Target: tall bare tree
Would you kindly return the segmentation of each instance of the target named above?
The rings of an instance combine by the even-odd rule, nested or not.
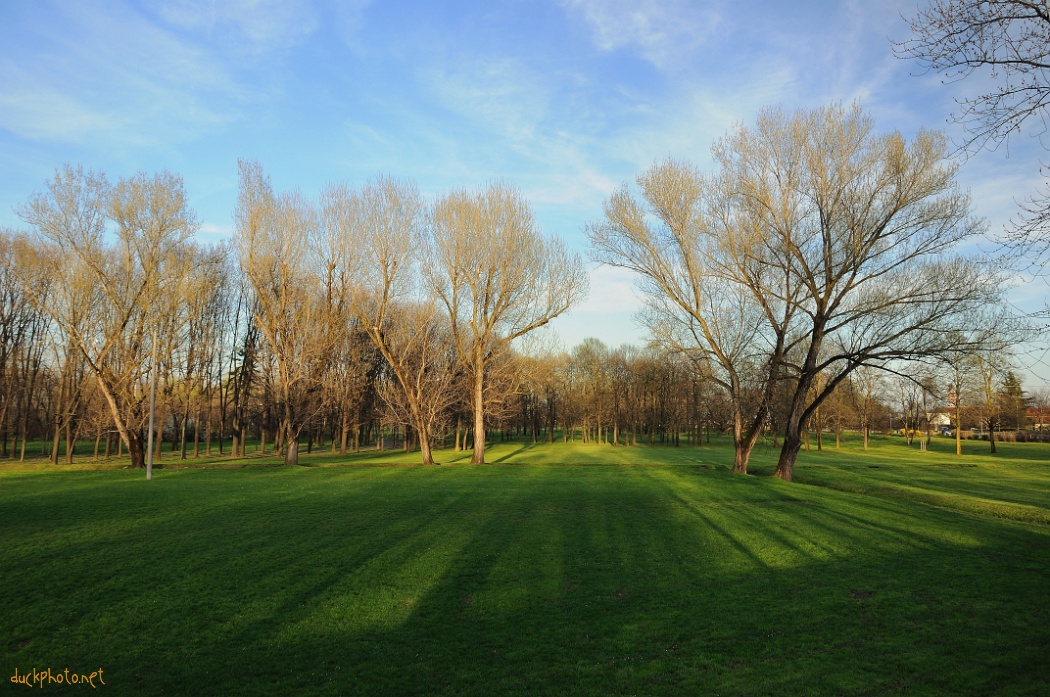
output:
[[[530,207],[521,192],[502,184],[493,184],[481,191],[455,191],[440,198],[433,207],[426,271],[429,284],[449,314],[456,351],[468,375],[474,421],[474,449],[471,463],[484,464],[485,452],[486,369],[509,350],[513,341],[544,325],[580,301],[587,291],[587,274],[579,255],[567,251],[558,239],[544,237],[537,227]]]
[[[394,376],[394,380],[380,381],[379,394],[387,408],[388,420],[411,428],[418,440],[424,464],[434,464],[431,441],[439,428],[443,427],[450,415],[450,408],[458,396],[454,385],[456,358],[447,319],[434,303],[402,304],[394,307],[382,333],[382,341],[397,363],[386,362],[386,367]]]
[[[37,296],[40,308],[48,313],[69,342],[82,355],[96,379],[135,467],[145,467],[143,444],[147,405],[144,377],[151,366],[154,330],[178,325],[184,282],[193,273],[182,250],[199,225],[188,206],[181,179],[170,173],[140,174],[111,186],[101,174],[66,166],[19,210],[19,215],[33,228],[34,242],[23,246],[26,289],[40,287],[31,274],[51,274],[52,282],[47,302]],[[115,240],[112,244],[106,242],[107,224],[112,223]]]
[[[45,343],[39,330],[43,313],[34,307],[16,275],[14,266],[17,262],[14,240],[16,236],[12,231],[0,230],[0,456],[8,457],[9,438],[13,432],[18,437],[18,425],[21,415],[19,408],[23,393],[26,388],[24,369],[31,352],[33,342]],[[46,289],[49,279],[43,277],[44,288],[36,290],[46,296]]]
[[[870,433],[883,387],[881,371],[871,366],[864,365],[857,368],[850,377],[851,393],[862,433],[864,450],[868,450],[870,443]]]
[[[790,481],[806,424],[832,392],[858,367],[936,355],[951,345],[950,330],[971,325],[982,307],[995,302],[1000,279],[977,262],[954,253],[953,248],[981,233],[984,226],[969,216],[969,199],[954,183],[956,167],[946,162],[946,140],[937,134],[922,131],[910,144],[898,133],[879,134],[861,108],[836,106],[792,113],[772,109],[761,112],[753,127],[740,126],[714,145],[713,154],[719,172],[708,179],[676,163],[656,167],[639,182],[662,181],[659,194],[647,194],[648,212],[623,192],[608,203],[605,223],[589,228],[599,259],[636,269],[646,279],[650,302],[676,330],[664,334],[691,337],[694,347],[731,377],[743,361],[764,386],[762,404],[768,404],[773,384],[789,379],[783,443],[775,475]],[[664,225],[655,231],[644,215],[649,212]]]
[[[761,112],[753,129],[741,127],[715,147],[715,159],[734,184],[738,206],[765,231],[757,253],[747,257],[773,272],[763,278],[787,277],[789,286],[800,290],[793,301],[799,308],[788,364],[795,380],[776,476],[790,481],[801,440],[801,429],[832,391],[858,367],[940,355],[958,336],[953,330],[972,327],[984,307],[996,303],[1001,281],[992,270],[954,250],[983,232],[983,223],[970,217],[968,196],[959,190],[954,180],[957,167],[947,162],[947,142],[939,133],[921,132],[909,143],[898,133],[877,133],[873,121],[856,105],[848,109],[838,105],[790,114],[775,109]],[[780,294],[782,284],[751,284],[756,296]],[[820,373],[829,377],[821,390],[812,390]],[[790,215],[784,215],[784,201],[791,202]]]
[[[351,318],[365,332],[386,362],[396,384],[396,396],[387,390],[385,397],[400,421],[415,429],[424,464],[434,464],[431,442],[432,428],[452,392],[443,382],[448,379],[445,332],[435,304],[422,298],[419,254],[424,245],[425,205],[415,185],[388,178],[378,178],[356,191],[345,185],[333,185],[323,192],[323,242],[319,246],[326,251],[327,274],[345,297],[347,311],[342,331],[349,331]]]
[[[287,465],[298,465],[298,443],[301,432],[320,406],[319,392],[329,351],[331,334],[322,291],[313,268],[311,253],[319,227],[314,207],[299,193],[275,195],[269,180],[258,163],[241,161],[239,165],[240,180],[236,219],[236,241],[242,268],[255,293],[255,323],[270,349],[274,363],[273,385],[279,414],[279,438]]]
[[[798,291],[789,286],[766,295],[753,292],[757,287],[773,285],[763,279],[771,272],[755,261],[759,254],[756,241],[763,231],[754,229],[750,220],[734,211],[727,183],[705,176],[689,164],[669,160],[654,165],[637,179],[642,198],[641,202],[625,187],[605,204],[605,219],[587,226],[595,260],[631,270],[640,276],[646,299],[643,321],[658,340],[691,358],[695,366],[724,389],[733,407],[734,472],[746,473],[750,455],[762,432],[767,416],[772,390],[784,360],[787,333],[797,306],[792,301]]]
[[[325,397],[334,419],[336,437],[333,443],[333,450],[338,448],[340,455],[346,455],[350,434],[353,433],[353,447],[355,452],[359,449],[361,428],[366,419],[369,406],[374,400],[376,378],[382,361],[374,345],[356,319],[350,317],[343,332],[337,335],[333,348],[331,361],[325,376]]]

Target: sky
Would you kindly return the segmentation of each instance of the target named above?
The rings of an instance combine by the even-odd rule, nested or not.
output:
[[[910,37],[906,20],[920,4],[915,0],[748,0],[488,0],[483,2],[331,0],[0,0],[0,227],[24,227],[14,211],[65,163],[103,171],[112,180],[166,169],[180,175],[201,224],[200,241],[217,241],[232,236],[239,158],[259,161],[279,192],[298,188],[307,196],[338,180],[358,185],[381,174],[412,180],[428,198],[456,188],[476,189],[496,180],[516,185],[530,200],[540,228],[586,256],[585,224],[601,217],[604,200],[656,161],[670,156],[709,169],[711,144],[735,125],[751,123],[761,108],[778,105],[788,110],[857,101],[876,121],[878,129],[912,136],[920,129],[939,129],[958,141],[966,134],[950,120],[956,97],[980,89],[980,78],[950,84],[893,54],[893,43]],[[1002,229],[1025,194],[1036,188],[1049,143],[1036,130],[1012,139],[1008,147],[977,153],[964,162],[958,177],[993,234]],[[552,323],[552,335],[565,349],[593,336],[612,346],[646,341],[633,316],[640,303],[629,274],[591,265],[591,293],[586,303]],[[1022,311],[1044,305],[1047,285],[1019,282],[1008,297]],[[1050,376],[1045,347],[1020,347],[1020,359],[1031,381]]]

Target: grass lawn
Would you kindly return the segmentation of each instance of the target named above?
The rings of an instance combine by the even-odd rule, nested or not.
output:
[[[259,457],[249,469],[160,469],[149,483],[135,470],[66,471],[59,467],[0,469],[0,662],[5,693],[27,690],[9,678],[37,670],[87,674],[100,668],[109,694],[150,695],[1050,695],[1050,446],[1006,443],[994,457],[978,442],[960,459],[947,439],[923,453],[887,438],[865,453],[857,443],[801,454],[793,485],[771,479],[776,450],[760,446],[752,463],[757,476],[732,476],[728,447],[612,447],[507,443],[490,449],[490,466],[463,465],[470,454],[437,451],[438,460],[455,466],[416,467],[417,454],[303,455],[305,467],[285,468]],[[40,689],[49,694],[83,694],[91,686],[46,684]]]

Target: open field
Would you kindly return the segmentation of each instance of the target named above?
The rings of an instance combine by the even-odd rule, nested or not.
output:
[[[248,459],[251,469],[162,469],[149,484],[138,471],[65,471],[55,468],[0,468],[0,664],[6,686],[15,670],[89,673],[99,668],[111,694],[670,695],[1039,695],[1050,690],[1050,446],[1008,443],[996,457],[985,454],[987,443],[967,443],[968,456],[956,459],[947,439],[925,454],[888,438],[866,453],[857,444],[801,454],[794,485],[770,479],[776,449],[759,448],[749,478],[726,472],[732,453],[724,446],[695,448],[498,444],[489,451],[491,466],[415,467],[416,453],[302,456],[307,467],[280,468],[267,458]],[[470,454],[438,451],[439,462],[465,462]],[[51,683],[43,690],[62,695],[64,686]]]

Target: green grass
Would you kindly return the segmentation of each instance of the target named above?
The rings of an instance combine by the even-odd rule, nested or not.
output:
[[[262,457],[249,469],[163,469],[147,484],[141,472],[0,469],[0,662],[6,688],[15,669],[88,672],[102,668],[109,693],[145,695],[610,695],[1038,695],[1050,693],[1050,448],[1031,444],[1006,444],[999,456],[949,454],[947,441],[924,454],[887,438],[865,453],[852,441],[841,450],[802,453],[793,485],[769,478],[777,452],[764,445],[753,456],[753,478],[731,475],[729,448],[498,444],[488,452],[495,465],[419,468],[414,453],[303,456],[308,467],[283,468]],[[463,463],[470,454],[439,450],[438,461]]]

